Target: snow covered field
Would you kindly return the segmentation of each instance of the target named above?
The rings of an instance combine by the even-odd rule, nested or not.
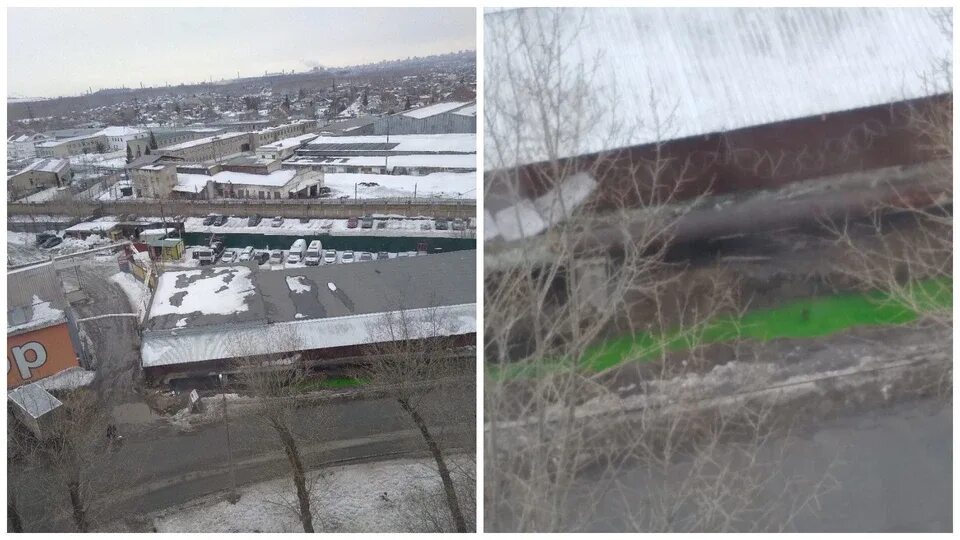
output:
[[[457,173],[439,172],[421,176],[376,174],[342,173],[327,173],[324,177],[324,185],[331,189],[333,198],[344,196],[354,197],[356,185],[356,197],[362,199],[377,198],[406,197],[433,198],[476,200],[476,172]]]
[[[314,528],[319,532],[432,532],[425,513],[446,517],[440,496],[443,489],[432,459],[403,459],[391,461],[332,467],[311,475],[316,481],[311,505],[314,515]],[[291,507],[296,500],[292,482],[288,476],[243,487],[240,500],[234,506],[221,498],[223,494],[207,497],[173,508],[165,510],[154,516],[153,522],[157,532],[203,532],[208,533],[249,532],[303,532],[299,519]],[[473,483],[465,478],[475,478],[473,458],[459,455],[450,461],[461,499],[472,498]],[[474,510],[468,504],[466,509],[471,516]]]

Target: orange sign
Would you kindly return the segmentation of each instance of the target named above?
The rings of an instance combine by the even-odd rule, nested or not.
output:
[[[67,324],[63,323],[14,336],[8,336],[8,389],[39,380],[57,373],[67,368],[79,366],[77,355],[70,337]]]

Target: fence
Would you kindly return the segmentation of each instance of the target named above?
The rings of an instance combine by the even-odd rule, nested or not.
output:
[[[255,200],[221,199],[209,200],[173,200],[143,199],[116,201],[59,200],[35,203],[8,203],[8,215],[29,214],[62,214],[74,216],[115,215],[128,214],[146,216],[156,216],[162,211],[167,216],[187,216],[200,217],[212,213],[231,215],[242,215],[281,216],[285,218],[345,218],[370,214],[393,214],[408,217],[422,216],[456,218],[467,218],[476,216],[476,201],[421,198],[391,198],[386,199],[331,200],[315,199]]]

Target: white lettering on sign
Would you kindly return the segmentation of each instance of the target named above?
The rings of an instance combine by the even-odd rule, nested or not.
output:
[[[23,380],[28,380],[32,378],[32,369],[42,366],[47,360],[47,354],[45,349],[39,342],[29,342],[21,346],[15,346],[10,349],[13,355],[13,359],[16,365],[20,375]],[[28,359],[27,353],[33,351],[33,360]],[[8,373],[11,367],[8,359]]]

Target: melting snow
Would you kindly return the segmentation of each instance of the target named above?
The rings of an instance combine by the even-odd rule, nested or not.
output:
[[[286,276],[286,282],[289,290],[293,292],[299,294],[311,291],[310,290],[310,284],[305,282],[305,276]]]
[[[251,272],[246,266],[222,268],[163,273],[160,279],[149,318],[170,314],[186,315],[194,313],[227,315],[249,310],[246,299],[255,292],[250,276]],[[192,280],[184,287],[176,286],[180,280]],[[171,302],[174,298],[180,298],[179,307]]]

